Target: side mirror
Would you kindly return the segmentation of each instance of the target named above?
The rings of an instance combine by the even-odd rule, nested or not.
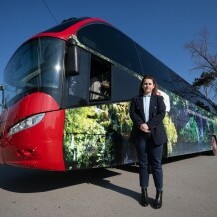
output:
[[[71,76],[80,74],[79,73],[79,48],[74,41],[70,41],[72,42],[69,42],[66,49],[65,60],[65,70],[66,76]]]
[[[5,103],[4,94],[4,86],[2,85],[0,85],[0,90],[2,93],[2,102],[1,107],[4,108],[5,108],[5,104],[3,103]]]

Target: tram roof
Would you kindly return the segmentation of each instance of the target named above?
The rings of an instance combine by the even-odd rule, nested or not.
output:
[[[99,23],[110,24],[105,21],[99,18],[81,17],[83,18],[71,18],[67,20],[65,20],[58,25],[55,26],[38,34],[37,34],[30,39],[46,36],[47,36],[59,38],[64,40],[68,40],[71,35],[76,35],[77,31],[84,26],[88,24],[95,23]]]

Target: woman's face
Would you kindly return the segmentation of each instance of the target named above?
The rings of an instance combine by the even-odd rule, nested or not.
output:
[[[142,89],[143,87],[144,94],[147,95],[151,93],[152,93],[153,88],[154,90],[155,85],[153,84],[153,80],[151,79],[144,79]]]

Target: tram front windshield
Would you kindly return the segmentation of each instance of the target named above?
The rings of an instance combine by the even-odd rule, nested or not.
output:
[[[5,106],[7,107],[12,105],[25,96],[31,93],[36,92],[44,92],[49,94],[54,97],[58,104],[60,104],[61,98],[61,83],[63,75],[65,43],[59,39],[45,37],[43,38],[35,39],[28,42],[22,45],[15,53],[10,60],[4,72],[5,99]]]

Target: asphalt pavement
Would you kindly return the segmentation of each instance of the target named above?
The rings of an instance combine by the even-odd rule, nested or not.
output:
[[[40,171],[1,165],[0,168],[0,217],[13,217],[17,216],[24,217],[140,217],[144,216],[151,217],[217,217],[217,157],[209,155],[198,155],[181,158],[176,158],[163,163],[164,177],[164,184],[163,205],[161,209],[155,210],[152,205],[155,193],[152,176],[150,178],[149,196],[150,206],[146,207],[142,207],[139,202],[140,196],[140,190],[138,176],[138,166],[134,165],[115,168],[70,171],[68,173]]]

